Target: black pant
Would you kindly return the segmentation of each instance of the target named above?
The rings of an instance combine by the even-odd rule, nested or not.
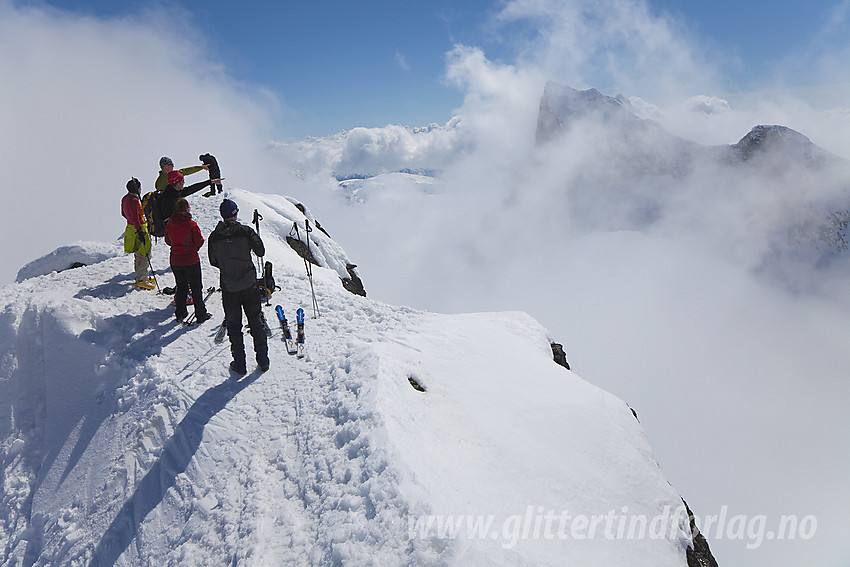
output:
[[[201,263],[197,263],[189,266],[171,266],[176,281],[175,296],[175,302],[176,306],[175,315],[179,318],[184,318],[188,314],[186,302],[189,291],[191,290],[196,318],[202,318],[206,316],[207,311],[203,299],[203,291],[201,275]]]
[[[238,366],[245,369],[246,359],[242,330],[242,311],[244,310],[253,340],[255,354],[257,363],[263,367],[269,364],[267,338],[261,319],[261,299],[258,287],[254,285],[244,290],[232,292],[222,290],[222,299],[228,336],[230,340],[233,359]]]

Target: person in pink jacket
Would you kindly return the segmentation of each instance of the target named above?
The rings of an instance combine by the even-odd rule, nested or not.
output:
[[[153,289],[155,285],[154,280],[149,271],[150,266],[149,257],[151,242],[142,210],[140,197],[141,183],[137,178],[132,178],[126,185],[127,193],[123,198],[121,204],[121,213],[127,222],[124,237],[124,252],[134,254],[135,286],[142,289]]]

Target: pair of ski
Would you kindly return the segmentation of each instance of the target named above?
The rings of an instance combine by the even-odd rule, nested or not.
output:
[[[304,353],[305,336],[304,331],[304,309],[298,308],[296,312],[296,336],[294,341],[283,309],[281,305],[277,305],[275,309],[277,315],[281,326],[283,335],[282,337],[287,349],[287,353],[291,355],[295,355],[299,358],[304,358]]]

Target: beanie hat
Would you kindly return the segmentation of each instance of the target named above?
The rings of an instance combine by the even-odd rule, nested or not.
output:
[[[166,156],[164,156],[160,158],[159,164],[161,168],[168,165],[174,166],[172,159]]]
[[[140,181],[134,177],[127,182],[126,187],[129,192],[136,193],[140,192],[141,185]]]
[[[220,206],[220,213],[223,219],[231,218],[237,216],[238,208],[237,204],[233,201],[229,199],[224,199]]]
[[[169,185],[175,185],[185,178],[180,171],[174,170],[168,173],[167,180]]]

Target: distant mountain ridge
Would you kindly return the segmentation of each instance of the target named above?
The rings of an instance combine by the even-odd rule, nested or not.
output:
[[[696,160],[702,154],[712,155],[719,151],[722,157],[736,161],[743,162],[777,152],[790,153],[796,158],[790,165],[804,164],[808,166],[819,167],[847,164],[844,160],[813,144],[809,138],[789,127],[778,125],[756,125],[736,143],[728,146],[704,146],[669,133],[656,121],[639,118],[628,100],[621,95],[610,97],[593,88],[582,91],[549,81],[546,85],[540,103],[536,133],[537,144],[542,144],[554,139],[570,129],[578,121],[590,119],[611,128],[635,128],[644,133],[648,132],[656,136],[663,132],[670,143],[679,145]]]
[[[571,173],[573,179],[565,182],[570,187],[571,211],[577,221],[595,229],[640,230],[652,226],[670,212],[671,203],[694,202],[690,208],[704,213],[703,220],[717,214],[712,208],[739,216],[738,222],[752,222],[752,232],[741,237],[770,239],[768,254],[776,258],[790,254],[814,263],[848,251],[850,208],[850,162],[819,147],[803,134],[783,125],[756,125],[734,145],[706,146],[670,133],[657,121],[638,117],[630,101],[622,96],[610,97],[593,88],[581,91],[549,81],[541,97],[535,137],[539,148],[553,147],[573,135],[593,159],[575,164],[580,173]]]
[[[748,161],[764,155],[779,152],[794,152],[800,160],[810,167],[821,167],[835,165],[845,161],[817,146],[806,136],[788,127],[777,125],[757,125],[738,142],[730,147],[733,155],[742,161]]]

